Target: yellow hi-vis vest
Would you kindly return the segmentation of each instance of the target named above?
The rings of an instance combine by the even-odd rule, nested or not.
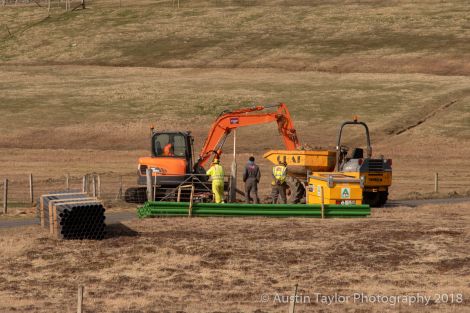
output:
[[[207,172],[206,174],[210,176],[211,176],[213,182],[223,182],[224,180],[224,171],[222,166],[218,164],[214,164]]]
[[[273,167],[273,175],[275,179],[274,183],[273,181],[273,186],[277,182],[281,183],[281,184],[285,183],[287,175],[287,168],[284,166],[280,165]]]

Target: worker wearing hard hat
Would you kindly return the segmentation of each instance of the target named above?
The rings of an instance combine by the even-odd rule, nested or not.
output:
[[[224,172],[223,168],[219,163],[219,159],[215,158],[212,162],[212,164],[211,168],[207,171],[207,175],[211,177],[212,179],[212,191],[214,195],[214,199],[215,203],[224,203]]]
[[[243,175],[243,181],[245,184],[245,195],[246,203],[250,204],[251,198],[250,194],[253,194],[253,201],[255,204],[259,204],[258,189],[258,184],[260,180],[261,175],[260,171],[259,166],[255,164],[255,159],[252,155],[248,161],[245,167]]]
[[[272,204],[276,204],[279,196],[280,196],[282,203],[286,204],[287,202],[286,192],[287,188],[286,177],[287,179],[287,165],[286,161],[279,161],[279,164],[273,167],[273,171],[272,174],[273,178],[272,185]]]

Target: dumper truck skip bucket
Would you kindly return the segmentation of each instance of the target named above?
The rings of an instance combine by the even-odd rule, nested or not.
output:
[[[336,162],[336,152],[327,150],[270,150],[262,156],[277,165],[281,161],[286,161],[289,175],[297,177],[305,180],[307,177],[307,172],[330,172],[334,170]]]

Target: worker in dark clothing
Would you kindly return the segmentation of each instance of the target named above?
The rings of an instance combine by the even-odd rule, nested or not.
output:
[[[243,175],[243,182],[245,182],[245,193],[246,203],[250,204],[251,198],[250,196],[252,192],[254,194],[253,201],[255,204],[259,204],[258,189],[258,184],[260,180],[261,175],[260,171],[259,166],[255,164],[255,159],[252,155],[245,167]]]
[[[273,178],[272,185],[272,203],[276,205],[279,195],[283,203],[287,204],[287,199],[286,195],[287,185],[286,181],[287,177],[287,165],[286,161],[279,161],[279,165],[274,166],[272,174]]]

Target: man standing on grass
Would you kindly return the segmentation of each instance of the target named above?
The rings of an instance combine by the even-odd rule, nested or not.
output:
[[[254,204],[259,204],[258,189],[258,184],[260,180],[260,173],[259,166],[255,164],[255,159],[252,155],[245,167],[243,175],[243,181],[245,184],[245,193],[246,203],[249,204],[251,200],[250,195],[252,191],[254,195],[253,200]]]
[[[286,195],[287,185],[286,181],[287,177],[287,161],[279,161],[279,165],[274,166],[272,174],[273,178],[272,185],[272,203],[276,205],[279,195],[283,204],[287,204],[287,197]]]
[[[214,158],[212,162],[212,166],[211,167],[207,172],[206,174],[212,178],[212,191],[214,195],[214,199],[215,203],[224,203],[224,172],[223,167],[219,164],[219,160],[218,158]]]

